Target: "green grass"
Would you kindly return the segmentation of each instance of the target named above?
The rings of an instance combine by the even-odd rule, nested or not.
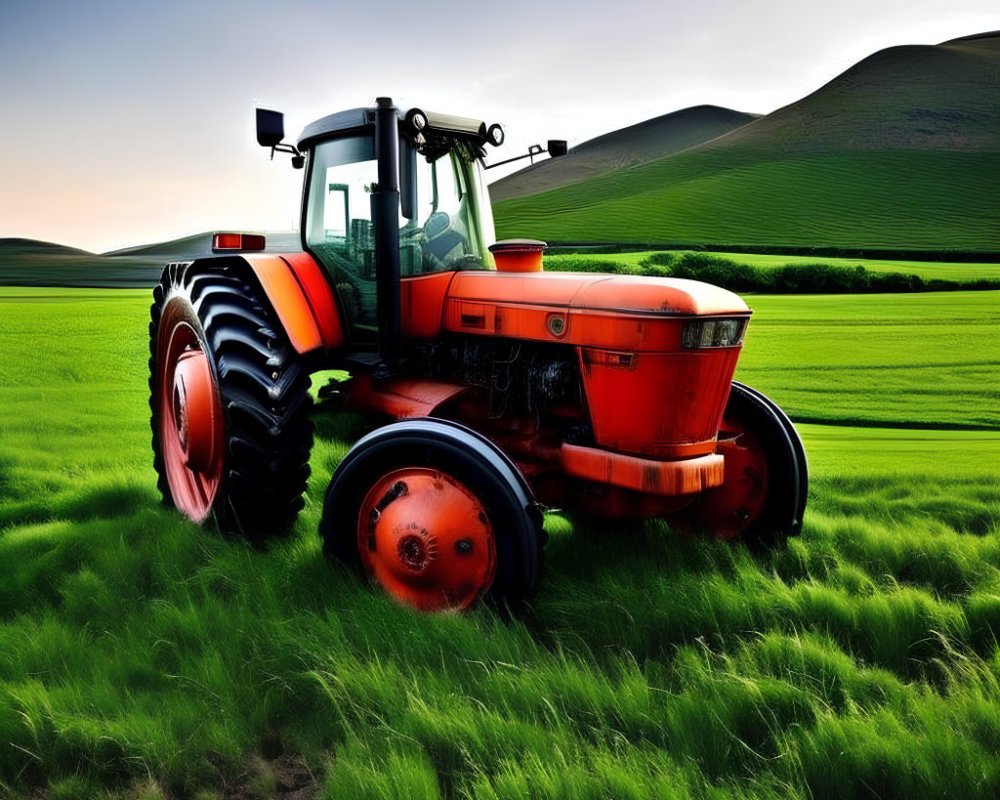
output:
[[[746,297],[754,313],[736,377],[768,393],[796,419],[842,424],[932,427],[938,426],[1000,428],[1000,351],[995,334],[1000,324],[1000,291],[889,295]]]
[[[562,242],[626,242],[711,244],[736,243],[762,247],[797,246],[955,251],[995,251],[1000,249],[1000,195],[994,190],[1000,170],[1000,154],[910,150],[826,152],[777,154],[735,146],[724,150],[701,148],[536,195],[500,202],[494,208],[498,234],[502,237],[531,237]]]
[[[705,254],[741,264],[763,268],[776,269],[789,264],[802,265],[825,264],[850,268],[861,266],[874,273],[898,273],[918,276],[926,280],[943,280],[956,282],[983,279],[1000,279],[1000,264],[990,263],[939,262],[860,258],[840,258],[821,256],[790,256],[786,255],[715,252]],[[658,251],[642,251],[619,253],[591,253],[583,252],[547,254],[544,261],[548,269],[574,269],[576,263],[620,264],[630,269],[639,269],[641,264]],[[667,251],[679,255],[691,251]]]
[[[803,535],[782,551],[756,558],[740,547],[679,537],[658,522],[613,529],[550,515],[546,578],[525,616],[507,623],[483,608],[466,616],[423,616],[395,606],[322,557],[316,532],[327,476],[364,426],[359,417],[319,415],[307,504],[291,537],[261,553],[197,528],[157,505],[150,455],[145,383],[147,294],[132,291],[0,290],[0,796],[264,798],[297,788],[315,797],[643,797],[692,798],[995,797],[1000,791],[1000,656],[995,637],[1000,628],[1000,431],[951,431],[802,424],[814,479]],[[897,330],[883,357],[919,370],[965,346],[975,358],[997,361],[978,322],[998,299],[979,293],[883,298],[750,298],[757,310],[740,375],[804,414],[827,414],[826,383],[846,372],[846,410],[860,418],[866,384],[850,372],[878,354],[878,334]],[[782,374],[782,351],[829,367],[821,373]],[[960,368],[933,376],[941,391],[957,392],[969,376]],[[990,416],[978,399],[944,421],[954,424]],[[898,416],[919,416],[926,397],[906,392]],[[996,392],[998,368],[982,378]]]

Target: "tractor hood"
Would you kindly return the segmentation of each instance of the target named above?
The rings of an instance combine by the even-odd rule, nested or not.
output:
[[[633,276],[620,276],[586,273],[512,273],[475,271],[458,273],[452,282],[448,294],[450,298],[494,304],[532,306],[548,306],[566,309],[625,314],[668,316],[749,315],[749,308],[739,296],[725,289],[693,280]]]
[[[751,312],[740,297],[724,289],[692,280],[576,273],[468,271],[455,273],[443,295],[443,328],[449,332],[567,344],[585,347],[612,348],[651,352],[681,352],[684,325],[693,318],[748,318]],[[425,303],[407,303],[418,297],[404,291],[404,330],[409,308],[428,314]]]

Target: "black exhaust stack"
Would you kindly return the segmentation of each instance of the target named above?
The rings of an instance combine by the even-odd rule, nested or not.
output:
[[[381,361],[376,371],[376,377],[387,377],[397,372],[401,349],[401,308],[399,231],[398,222],[399,218],[400,196],[398,179],[399,137],[397,110],[389,97],[376,98],[375,133],[375,154],[378,165],[378,183],[371,196],[372,216],[375,223],[375,256],[377,287],[377,315],[379,327],[379,352]]]

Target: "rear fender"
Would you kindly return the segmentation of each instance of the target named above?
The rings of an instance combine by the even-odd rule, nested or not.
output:
[[[302,354],[322,349],[329,350],[342,346],[346,339],[334,295],[319,264],[306,252],[280,255],[238,255],[199,259],[185,266],[186,271],[227,271],[235,269],[253,275],[296,352]]]

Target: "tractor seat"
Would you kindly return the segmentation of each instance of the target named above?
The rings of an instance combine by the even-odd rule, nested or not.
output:
[[[422,245],[427,265],[432,271],[446,268],[463,257],[467,251],[467,241],[465,228],[460,219],[440,211],[431,214],[423,227],[424,237]]]

